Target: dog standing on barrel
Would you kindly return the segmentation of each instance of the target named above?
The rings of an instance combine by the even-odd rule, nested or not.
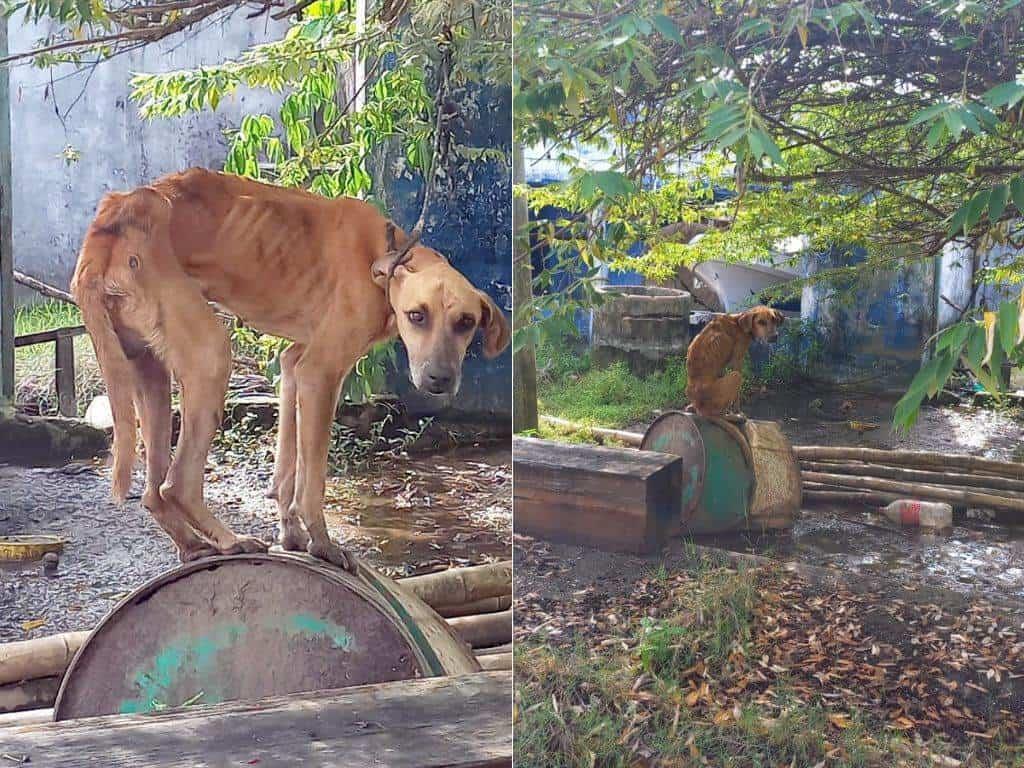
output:
[[[323,512],[329,434],[342,382],[362,355],[377,343],[400,336],[408,351],[411,381],[420,391],[449,400],[458,392],[465,353],[477,331],[482,332],[484,355],[497,356],[510,342],[509,324],[499,308],[435,251],[411,240],[367,202],[349,198],[329,199],[199,168],[167,176],[127,194],[109,194],[102,200],[81,249],[72,286],[103,371],[114,419],[113,494],[123,500],[128,490],[135,458],[138,418],[146,451],[146,484],[142,502],[176,545],[182,562],[210,555],[266,550],[265,542],[233,533],[209,511],[203,496],[204,469],[211,442],[220,424],[231,366],[229,332],[208,302],[220,304],[253,328],[294,342],[282,353],[278,442],[270,497],[278,501],[281,545],[285,550],[303,551],[348,569],[354,566],[346,551],[329,538]],[[181,431],[171,459],[171,376],[181,385]]]
[[[742,313],[721,315],[713,319],[692,341],[687,352],[687,384],[686,393],[692,409],[701,416],[715,421],[731,432],[738,433],[734,426],[723,419],[724,415],[736,406],[742,385],[742,365],[753,341],[773,341],[777,338],[778,328],[784,321],[783,313],[765,306],[757,306]],[[747,442],[741,439],[741,446]]]

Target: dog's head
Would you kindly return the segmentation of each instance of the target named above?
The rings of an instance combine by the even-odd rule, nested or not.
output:
[[[396,329],[408,352],[411,382],[419,390],[433,396],[450,397],[457,393],[461,383],[462,364],[467,350],[477,331],[483,334],[483,352],[489,359],[499,355],[510,343],[510,326],[502,311],[486,293],[477,289],[440,254],[432,249],[417,244],[408,252],[408,260],[393,270],[388,288]],[[395,256],[393,237],[389,232],[389,253],[374,263],[372,277],[383,288]]]
[[[742,330],[748,334],[756,341],[775,342],[778,337],[778,326],[784,323],[785,316],[779,311],[766,306],[757,306],[738,315],[737,319]]]

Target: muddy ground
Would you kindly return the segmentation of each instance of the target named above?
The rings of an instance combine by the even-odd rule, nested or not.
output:
[[[806,508],[792,530],[764,537],[745,534],[698,538],[699,543],[736,552],[755,553],[868,576],[885,576],[899,583],[931,585],[952,590],[968,596],[1015,599],[1024,603],[1024,526],[990,522],[984,514],[957,514],[955,528],[942,534],[894,527],[872,509],[846,506],[819,505]],[[753,394],[742,408],[750,418],[776,420],[794,445],[850,446],[970,454],[1003,461],[1024,461],[1024,417],[1018,409],[952,405],[922,408],[918,422],[907,434],[897,434],[889,427],[896,395],[788,391]],[[878,427],[861,432],[850,427],[850,421]],[[642,433],[657,414],[648,421],[632,425],[630,430]]]
[[[178,563],[172,545],[138,501],[142,477],[136,477],[135,495],[120,508],[110,500],[107,470],[92,464],[74,464],[59,468],[31,469],[0,466],[0,535],[55,532],[68,540],[56,577],[44,576],[38,563],[0,565],[0,642],[90,628],[128,592]],[[511,448],[509,443],[484,447],[467,447],[443,454],[374,458],[366,467],[329,479],[326,510],[330,531],[359,556],[394,577],[511,557]],[[233,529],[272,542],[276,534],[276,507],[264,497],[272,469],[270,441],[257,445],[213,452],[207,468],[207,500],[212,510]]]

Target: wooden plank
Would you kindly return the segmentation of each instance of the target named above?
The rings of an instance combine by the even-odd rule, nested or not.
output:
[[[15,337],[14,342],[14,346],[18,348],[40,344],[56,342],[60,336],[66,336],[72,337],[85,334],[88,330],[83,326],[72,326],[62,328],[54,329],[27,334]]]
[[[10,125],[10,68],[4,65],[0,70],[0,407],[5,401],[13,403],[14,391],[14,325],[12,203],[13,190],[11,161],[12,153]],[[7,18],[0,25],[0,58],[8,53]]]
[[[60,333],[55,340],[55,367],[56,391],[58,402],[58,410],[61,416],[71,418],[77,416],[77,406],[75,385],[74,336],[67,333]]]
[[[207,706],[198,706],[152,714],[87,718],[56,723],[19,725],[0,729],[0,754],[27,756],[31,765],[65,768],[95,765],[107,768],[221,768],[250,765],[278,768],[367,768],[374,765],[395,768],[474,768],[512,765],[512,672],[496,671],[469,675],[397,682]]]
[[[660,550],[667,535],[676,529],[680,519],[682,476],[681,457],[656,452],[585,445],[573,445],[516,437],[513,444],[514,496],[517,532],[615,551],[648,553]]]
[[[525,194],[513,194],[513,315],[515,328],[526,327],[530,322],[530,307],[532,296],[532,269],[528,219],[528,201]],[[533,343],[527,343],[514,353],[513,366],[515,373],[513,381],[513,432],[519,432],[538,429],[537,375],[536,354]],[[523,146],[517,142],[513,144],[513,183],[517,186],[525,183],[525,167]]]

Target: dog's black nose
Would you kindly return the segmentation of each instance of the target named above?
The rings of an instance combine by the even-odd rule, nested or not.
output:
[[[443,394],[448,392],[453,378],[451,374],[435,373],[427,373],[428,385],[428,390],[433,394]]]

